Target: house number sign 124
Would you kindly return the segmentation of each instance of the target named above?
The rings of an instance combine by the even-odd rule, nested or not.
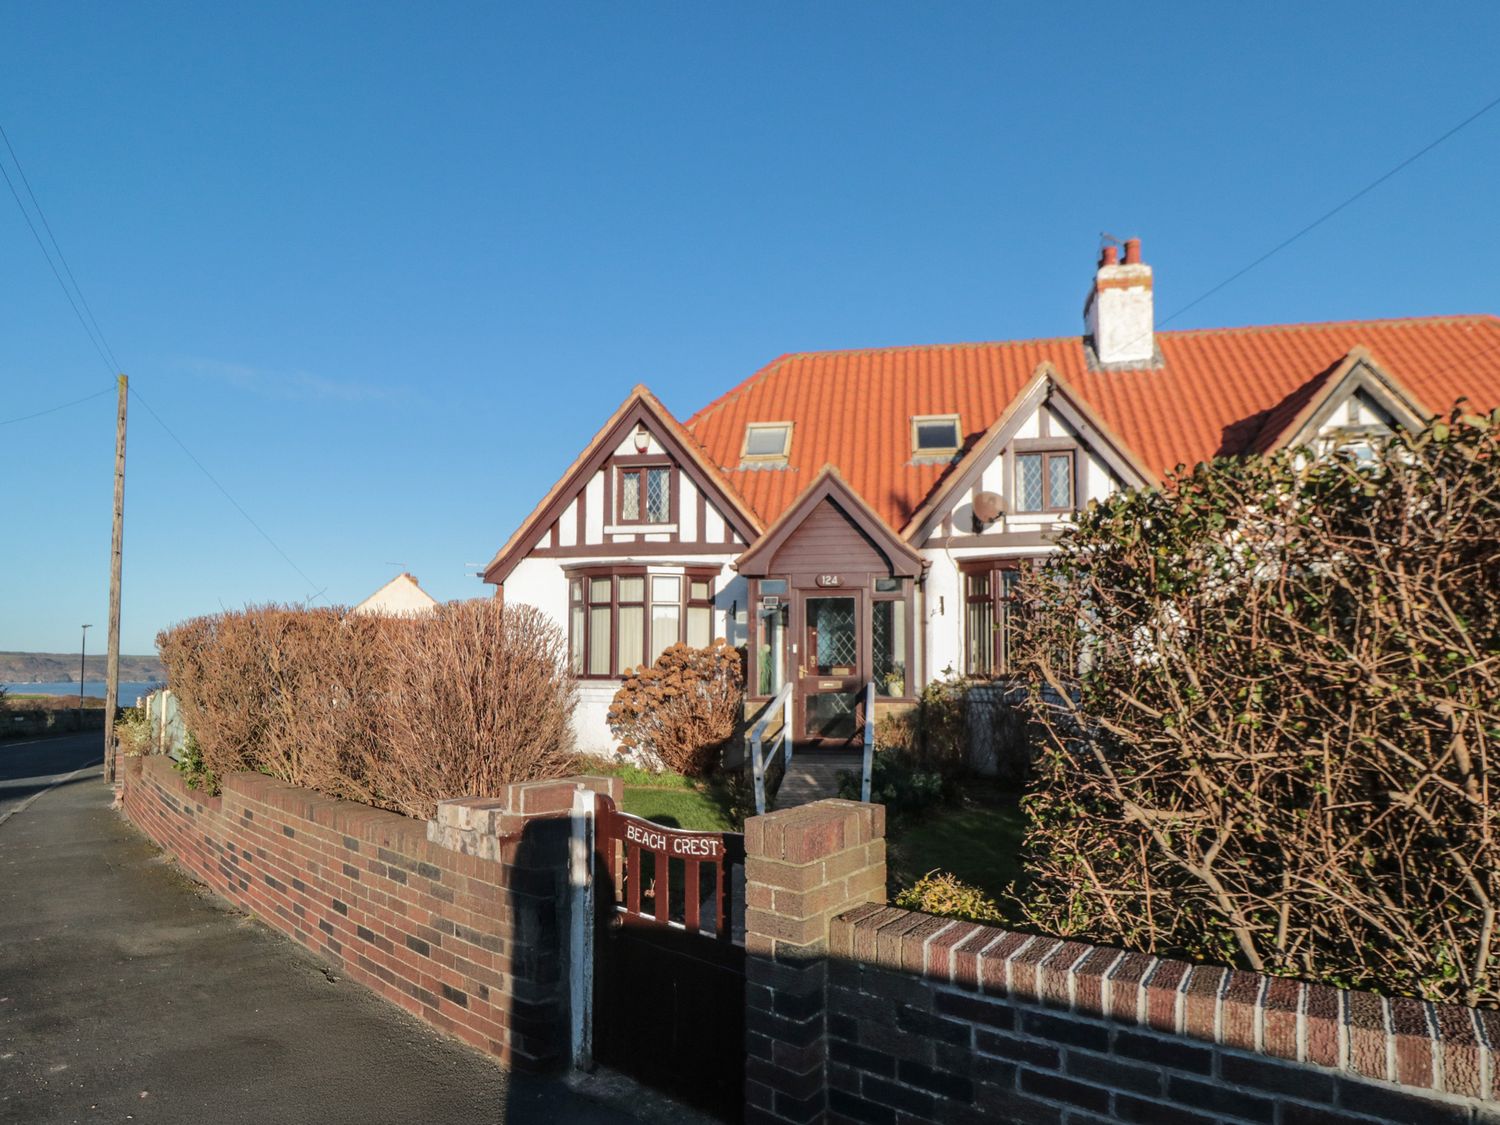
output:
[[[837,587],[842,586],[843,582],[842,576],[835,574],[821,574],[816,577],[816,584],[820,587]]]

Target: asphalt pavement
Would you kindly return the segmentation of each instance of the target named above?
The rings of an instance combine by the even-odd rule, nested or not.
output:
[[[0,743],[0,831],[0,1122],[30,1125],[129,1121],[162,1125],[451,1123],[620,1122],[676,1118],[671,1107],[599,1080],[584,1092],[563,1082],[508,1074],[486,1057],[445,1038],[337,973],[337,969],[195,886],[111,808],[112,793],[100,777],[101,737],[97,732],[24,745]],[[614,1093],[612,1105],[591,1095]]]
[[[85,766],[99,765],[102,770],[103,738],[101,730],[57,737],[13,741],[0,739],[0,823],[26,802],[44,791],[54,782]]]

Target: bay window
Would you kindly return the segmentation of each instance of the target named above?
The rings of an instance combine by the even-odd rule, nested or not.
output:
[[[702,648],[712,643],[713,586],[716,575],[706,571],[665,574],[648,572],[645,567],[634,567],[590,568],[569,576],[569,648],[574,674],[588,678],[617,678],[638,667],[653,664],[666,648],[679,642]]]

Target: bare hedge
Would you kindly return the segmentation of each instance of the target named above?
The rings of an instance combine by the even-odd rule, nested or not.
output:
[[[352,615],[343,610],[264,606],[192,619],[160,633],[156,641],[187,726],[196,740],[208,784],[229,772],[256,771],[339,798],[354,800],[420,817],[432,816],[439,797],[493,794],[506,783],[562,776],[571,760],[574,687],[561,631],[533,608],[474,601],[445,605],[418,619]]]
[[[1204,465],[1164,489],[1122,493],[1086,511],[1054,560],[1024,578],[1018,652],[1046,738],[1030,812],[1028,917],[1043,930],[1161,953],[1180,952],[1263,971],[1493,1007],[1500,1003],[1500,830],[1496,806],[1500,741],[1500,414],[1466,418],[1456,411],[1421,434],[1394,439],[1372,458],[1284,456]]]

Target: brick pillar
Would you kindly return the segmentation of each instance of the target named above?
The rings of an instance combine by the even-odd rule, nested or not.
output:
[[[462,798],[439,801],[436,818],[428,823],[427,838],[438,845],[497,864],[507,894],[498,927],[503,937],[498,944],[507,998],[507,1063],[532,1072],[556,1069],[567,1060],[569,1017],[569,934],[568,843],[574,792],[580,787],[611,796],[618,804],[623,790],[619,778],[575,777],[557,781],[510,784],[495,798]]]
[[[747,990],[746,999],[746,1120],[800,1124],[824,1121],[827,1111],[825,1006],[830,922],[836,915],[867,902],[885,903],[886,886],[884,805],[826,800],[749,819],[745,825]]]

